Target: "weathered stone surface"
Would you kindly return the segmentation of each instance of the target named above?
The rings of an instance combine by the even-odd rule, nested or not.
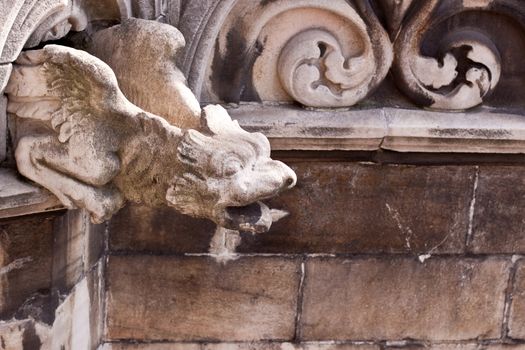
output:
[[[269,21],[264,17],[268,16],[265,10],[272,11],[268,3],[256,10],[243,13],[233,9],[227,22],[223,26],[225,36],[240,35],[234,30],[238,26],[248,25],[261,27],[259,37],[265,37],[264,44],[259,43],[263,48],[253,64],[253,82],[257,95],[264,101],[278,101],[282,98],[295,100],[306,106],[322,108],[353,106],[365,97],[380,84],[390,69],[393,57],[392,44],[385,30],[365,6],[354,6],[344,1],[334,0],[329,2],[317,2],[318,8],[306,7],[301,3],[291,2],[278,4],[284,14]],[[218,49],[224,52],[225,64],[238,58],[231,51],[231,47],[221,47],[222,40],[218,40]],[[355,46],[362,47],[359,51],[347,57],[349,50],[355,50]],[[255,36],[245,38],[247,45],[251,46]],[[279,96],[284,89],[289,96]],[[220,97],[231,96],[217,91]],[[221,70],[217,74],[223,78]],[[345,38],[352,38],[351,42]],[[262,18],[265,22],[259,23]],[[332,89],[335,84],[338,88]]]
[[[109,260],[107,275],[107,304],[106,340],[132,339],[139,340],[188,341],[205,340],[245,341],[276,339],[289,339],[293,338],[299,279],[299,261],[282,258],[244,258],[224,264],[217,263],[212,259],[204,257],[194,257],[112,256]]]
[[[0,318],[10,317],[25,300],[37,292],[48,293],[51,285],[53,238],[53,215],[29,217],[0,221]]]
[[[457,344],[449,343],[447,344],[431,344],[419,345],[397,346],[386,347],[386,349],[391,350],[521,350],[525,349],[525,345],[521,344],[489,344]]]
[[[260,202],[296,185],[296,174],[283,163],[270,159],[270,144],[264,134],[247,132],[231,119],[226,110],[218,105],[211,105],[201,109],[191,91],[185,87],[184,76],[173,66],[163,73],[168,74],[175,85],[186,89],[171,96],[172,111],[191,110],[200,130],[184,129],[172,120],[172,125],[163,118],[143,110],[128,101],[120,90],[115,74],[109,66],[99,59],[82,51],[58,45],[47,45],[43,49],[24,52],[17,60],[6,90],[9,100],[8,111],[16,116],[23,127],[17,128],[17,144],[15,154],[18,172],[48,189],[69,209],[81,208],[88,210],[94,223],[101,223],[107,220],[129,201],[152,206],[168,205],[187,215],[209,219],[228,229],[265,233],[273,221],[272,211]],[[183,47],[182,36],[173,36],[177,29],[156,22],[129,20],[128,28],[145,40],[157,40],[172,57]],[[134,98],[145,100],[156,92],[151,86],[147,87],[138,84]],[[136,36],[125,36],[110,32],[121,40],[134,41]],[[116,48],[115,55],[125,53]]]
[[[289,253],[400,252],[427,253],[462,252],[467,231],[469,207],[475,169],[468,167],[398,167],[356,164],[318,163],[291,163],[300,176],[298,187],[270,203],[274,207],[291,211],[291,215],[274,224],[269,233],[258,235],[243,235],[240,252]],[[167,253],[194,253],[207,252],[214,229],[213,223],[183,216],[168,208],[152,209],[135,205],[127,207],[110,222],[110,246],[112,250],[129,251],[147,251]],[[406,231],[402,232],[398,227],[399,222]],[[328,207],[319,203],[332,203]],[[396,214],[394,205],[400,206]],[[388,211],[387,202],[392,210]]]
[[[525,205],[525,168],[518,166],[507,166],[487,167],[481,166],[479,174],[479,181],[476,193],[476,198],[472,232],[473,236],[471,250],[476,253],[525,253],[525,231],[521,223],[525,222],[525,214],[522,209]]]
[[[445,167],[390,166],[328,162],[300,162],[292,165],[300,178],[295,189],[270,202],[271,206],[290,211],[290,216],[274,224],[269,233],[255,236],[245,235],[238,251],[245,252],[286,253],[354,253],[405,252],[417,254],[450,253],[462,253],[468,228],[469,208],[472,197],[475,169],[467,166],[461,167],[451,166]]]
[[[199,103],[187,86],[185,77],[175,64],[176,57],[184,50],[185,40],[181,33],[174,27],[153,21],[131,19],[124,21],[120,24],[95,33],[91,39],[87,51],[109,65],[116,75],[119,86],[126,97],[134,104],[144,110],[164,118],[171,124],[184,129],[198,129],[201,110]],[[177,104],[176,101],[185,101]]]
[[[499,16],[490,16],[494,1],[466,1],[451,3],[438,9],[440,1],[427,1],[406,17],[404,23],[394,39],[395,60],[393,71],[398,87],[418,105],[439,109],[460,110],[477,106],[487,99],[496,88],[505,74],[506,63],[510,66],[505,46],[500,44],[501,38],[505,37],[507,25],[498,23]],[[510,17],[522,10],[520,1],[512,1],[504,5],[505,9],[497,14],[504,13]],[[488,17],[464,15],[458,22],[458,12],[474,10],[488,10]],[[464,56],[458,49],[462,46],[469,46],[469,52]],[[429,43],[436,49],[430,51],[423,49]],[[461,68],[463,57],[468,57],[468,62]],[[503,27],[499,30],[486,30],[495,27]],[[448,89],[439,89],[446,86]]]
[[[379,105],[369,109],[335,110],[310,110],[291,105],[243,104],[229,106],[229,112],[246,130],[263,132],[269,139],[273,150],[315,150],[319,151],[344,150],[373,151],[382,149],[400,152],[515,154],[525,152],[525,120],[519,115],[502,111],[496,112],[490,108],[481,108],[475,113],[457,112],[452,119],[450,113],[402,108],[392,108]]]
[[[466,112],[457,112],[452,119],[451,113],[425,110],[410,110],[399,108],[383,108],[387,121],[387,131],[380,148],[386,150],[391,150],[399,152],[460,153],[481,153],[486,154],[495,153],[510,154],[523,153],[525,149],[525,134],[523,126],[525,122],[521,116],[503,111],[497,112],[490,108],[479,108],[476,113]]]
[[[113,217],[109,224],[110,249],[114,251],[133,251],[137,252],[144,251],[167,253],[207,253],[215,229],[215,224],[210,221],[198,219],[183,215],[168,207],[152,208],[136,205],[128,205]]]
[[[378,350],[381,348],[376,345],[330,344],[316,343],[312,343],[303,345],[287,343],[232,343],[210,344],[173,343],[163,344],[123,344],[115,343],[111,344],[107,343],[102,346],[99,350]],[[499,345],[495,344],[488,345],[476,344],[457,344],[449,343],[447,344],[403,345],[387,346],[382,349],[391,350],[521,350],[525,349],[525,345],[519,344],[515,345],[507,344],[503,344]]]
[[[273,150],[354,150],[374,151],[380,149],[382,140],[387,134],[387,120],[384,111],[376,109],[368,110],[332,111],[309,110],[293,105],[280,105],[246,104],[247,105],[231,106],[228,110],[232,117],[238,121],[246,130],[263,132],[269,139]]]
[[[519,263],[518,268],[516,273],[514,289],[512,292],[512,303],[509,322],[509,336],[518,339],[525,339],[525,260],[521,260]]]
[[[226,102],[259,101],[286,102],[293,100],[309,106],[339,107],[353,105],[356,95],[365,95],[382,81],[394,55],[395,84],[418,106],[459,111],[497,100],[512,100],[521,106],[521,102],[516,99],[523,74],[518,67],[524,53],[521,30],[516,23],[523,23],[523,8],[520,0],[501,0],[429,1],[422,5],[414,0],[388,0],[374,1],[374,9],[367,2],[321,1],[289,2],[285,1],[241,0],[231,4],[204,1],[183,7],[180,18],[173,21],[181,26],[188,38],[195,38],[183,59],[192,88],[203,101]],[[391,106],[396,107],[407,102],[404,97],[395,99]],[[397,91],[390,91],[390,96],[400,97]],[[395,52],[392,56],[391,41]],[[350,102],[347,95],[354,95]],[[366,106],[370,99],[360,105]]]
[[[232,343],[210,344],[193,344],[189,343],[181,344],[174,343],[166,344],[104,344],[100,350],[379,350],[381,347],[374,345],[356,345],[334,344],[308,344],[302,345],[287,343],[257,343]]]
[[[53,253],[53,287],[62,292],[67,292],[87,274],[92,270],[102,256],[106,244],[105,225],[95,225],[90,222],[88,213],[83,210],[71,210],[56,220]]]
[[[307,106],[320,107],[342,107],[354,105],[377,87],[387,74],[393,58],[391,41],[368,2],[357,4],[340,0],[295,2],[239,0],[230,5],[222,4],[213,7],[207,22],[198,29],[199,38],[189,73],[192,88],[203,101],[227,102],[250,101],[297,101]],[[309,67],[305,62],[313,62]]]
[[[50,328],[44,324],[38,323],[31,319],[27,319],[25,320],[15,320],[7,322],[0,322],[0,349],[5,350],[41,350],[51,350],[50,344],[51,340],[50,333]]]
[[[10,64],[0,64],[0,92],[4,93],[3,92],[7,83],[12,70],[12,65]]]
[[[409,95],[416,100],[422,101],[426,99],[431,101],[430,106],[436,109],[447,109],[458,110],[471,108],[482,103],[484,96],[498,84],[501,73],[501,65],[499,53],[490,51],[474,38],[467,34],[456,42],[450,44],[450,51],[440,63],[437,59],[425,57],[419,54],[419,48],[410,44],[423,40],[419,37],[408,37],[406,33],[414,34],[413,28],[407,28],[402,33],[402,39],[398,39],[396,54],[400,55],[395,71],[400,76],[396,79],[401,83],[400,87]],[[458,75],[456,69],[458,62],[452,52],[462,44],[472,46],[479,56],[473,55],[474,63],[480,64],[485,59],[488,66],[485,71],[467,75],[468,82],[483,81],[483,85],[475,86],[466,83],[448,94],[438,94],[429,89],[423,92],[416,92],[414,85],[419,87],[430,86],[437,88],[451,84]],[[425,20],[416,21],[418,28],[414,31],[423,35],[422,26],[427,24]],[[434,7],[427,7],[424,12],[433,13]],[[484,51],[484,58],[478,51]],[[426,16],[422,12],[419,16]]]
[[[101,342],[103,323],[103,294],[104,286],[102,277],[103,269],[103,264],[99,264],[75,285],[67,297],[56,310],[56,317],[52,329],[52,346],[50,350],[60,349],[75,350],[87,350],[96,349]]]
[[[500,338],[507,283],[510,269],[510,260],[494,258],[480,259],[433,258],[422,264],[416,259],[390,257],[386,258],[340,259],[312,259],[307,262],[301,328],[302,340],[348,340],[415,339],[441,341]]]
[[[5,160],[6,156],[7,146],[7,114],[6,110],[7,106],[7,99],[2,95],[0,95],[0,163]],[[1,82],[1,76],[0,79]],[[1,87],[0,90],[1,92]]]
[[[0,63],[8,63],[14,61],[26,43],[30,36],[46,18],[60,11],[66,10],[70,1],[66,0],[41,0],[37,1],[21,0],[16,1],[8,0],[1,0],[0,5]]]

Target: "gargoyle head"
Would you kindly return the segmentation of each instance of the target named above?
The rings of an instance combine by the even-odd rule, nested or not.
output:
[[[237,122],[232,120],[224,108],[214,105],[205,107],[201,118],[202,124],[200,131],[192,130],[185,131],[183,138],[178,147],[178,158],[186,167],[182,175],[176,177],[167,192],[166,198],[169,204],[181,212],[192,216],[209,218],[221,226],[231,229],[254,232],[263,232],[268,230],[272,222],[272,211],[260,201],[274,196],[286,189],[292,188],[296,182],[296,174],[284,163],[270,159],[270,145],[268,140],[262,133],[249,133],[242,129]]]

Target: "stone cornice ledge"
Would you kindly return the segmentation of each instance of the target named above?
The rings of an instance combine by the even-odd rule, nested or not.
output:
[[[38,186],[30,184],[27,181],[21,180],[14,169],[0,168],[0,219],[24,215],[64,209],[63,205],[59,201],[55,196],[46,190]]]
[[[514,154],[525,153],[525,116],[512,111],[505,111],[482,107],[466,112],[455,113],[395,108],[379,108],[344,110],[310,110],[291,105],[242,104],[229,106],[229,112],[246,130],[263,132],[270,140],[273,150],[311,150],[376,151],[381,149],[402,152],[459,153],[481,153]]]

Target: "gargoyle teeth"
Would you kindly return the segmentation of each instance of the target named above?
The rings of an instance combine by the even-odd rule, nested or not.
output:
[[[270,212],[272,218],[272,222],[276,222],[290,215],[291,214],[287,211],[282,210],[278,209],[271,209]]]
[[[240,231],[254,233],[263,233],[268,231],[272,225],[273,217],[269,208],[263,202],[256,202],[246,206],[238,207],[227,207],[224,212],[224,226],[227,228]]]

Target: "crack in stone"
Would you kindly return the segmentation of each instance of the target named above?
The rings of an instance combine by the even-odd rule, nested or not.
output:
[[[472,197],[469,208],[469,217],[467,233],[465,244],[465,247],[468,248],[472,242],[473,234],[473,221],[475,212],[475,208],[477,196],[477,190],[479,182],[479,173],[480,171],[479,166],[476,166],[475,180],[474,180]]]
[[[402,234],[406,235],[405,239],[406,245],[406,247],[411,251],[411,247],[410,238],[414,235],[413,232],[409,226],[405,226],[402,224],[401,217],[398,211],[394,209],[387,203],[385,203],[386,206],[390,214],[390,215],[395,222]]]

